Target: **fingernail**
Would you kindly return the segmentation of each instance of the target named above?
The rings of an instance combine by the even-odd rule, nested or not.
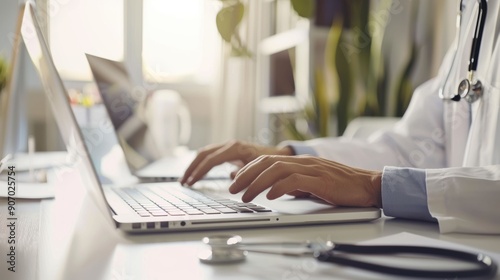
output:
[[[186,182],[186,184],[191,185],[192,185],[194,178],[193,177],[189,177]]]

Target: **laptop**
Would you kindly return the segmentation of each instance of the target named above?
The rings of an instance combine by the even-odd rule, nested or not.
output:
[[[239,195],[231,195],[222,182],[216,186],[210,185],[214,181],[206,181],[206,185],[200,185],[196,188],[186,188],[175,182],[145,183],[129,185],[105,184],[99,180],[95,167],[88,151],[90,147],[83,137],[70,104],[68,95],[54,64],[35,17],[33,8],[28,1],[24,14],[22,35],[28,51],[40,77],[60,131],[68,151],[74,158],[84,185],[95,200],[97,207],[120,229],[129,233],[170,232],[216,229],[281,226],[311,224],[328,224],[342,222],[365,221],[373,220],[380,217],[380,208],[335,207],[319,200],[307,199],[282,198],[272,201],[265,200],[265,195],[260,195],[254,203],[242,203]]]
[[[107,113],[103,117],[110,121],[114,129],[114,133],[107,133],[103,135],[106,142],[118,143],[122,150],[128,165],[134,175],[144,181],[174,181],[182,177],[185,171],[197,154],[193,151],[186,151],[175,156],[157,157],[160,153],[155,149],[156,145],[145,123],[135,113],[137,106],[142,106],[140,100],[146,96],[134,86],[125,65],[121,62],[112,60],[89,54],[86,54],[87,59],[93,76],[98,88],[98,93],[102,100]],[[229,174],[235,168],[228,164],[223,164],[211,170],[203,179],[228,179]]]

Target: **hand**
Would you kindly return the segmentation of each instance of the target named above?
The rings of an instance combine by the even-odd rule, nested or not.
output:
[[[312,194],[326,201],[335,205],[368,207],[372,206],[381,207],[381,180],[382,172],[365,170],[348,166],[321,158],[309,156],[261,156],[249,163],[238,172],[234,181],[228,190],[233,194],[246,190],[242,198],[242,202],[249,202],[266,189],[270,188],[266,198],[273,200],[286,194],[300,192]]]
[[[196,157],[187,169],[180,181],[181,184],[193,185],[195,183],[208,173],[209,170],[218,165],[227,162],[232,162],[241,168],[246,164],[251,161],[262,155],[293,155],[293,150],[289,147],[280,148],[263,146],[237,141],[231,141],[227,143],[219,145],[208,146],[200,150]],[[234,178],[236,171],[230,175]]]

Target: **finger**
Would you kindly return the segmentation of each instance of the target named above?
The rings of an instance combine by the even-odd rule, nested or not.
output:
[[[300,163],[301,166],[309,165],[313,163],[310,157],[298,156],[261,156],[246,165],[246,166],[239,170],[234,181],[230,186],[229,191],[234,194],[239,192],[246,188],[265,170],[278,162]]]
[[[248,147],[244,147],[240,150],[248,155],[247,158],[246,165],[242,167],[236,175],[237,177],[238,173],[245,172],[246,168],[248,167],[248,163],[258,160],[259,161],[265,159],[267,158],[265,157],[275,157],[279,159],[281,158],[288,157],[293,157],[300,158],[311,157],[309,156],[295,156],[286,152],[284,154],[280,154],[280,150],[283,153],[283,151],[278,149],[268,148],[263,148],[259,151],[256,146],[252,146]]]
[[[233,194],[238,193],[247,187],[250,183],[254,181],[257,176],[258,176],[267,168],[272,164],[277,161],[273,160],[274,156],[261,156],[246,165],[237,172],[234,179],[233,183],[229,187],[229,192]]]
[[[292,162],[288,162],[278,161],[270,167],[265,170],[250,184],[248,186],[245,192],[242,197],[242,201],[247,202],[252,200],[258,195],[268,188],[272,186],[276,183],[289,176],[295,174],[316,175],[316,170],[310,166],[306,166]]]
[[[187,185],[192,185],[203,177],[213,167],[223,163],[238,160],[244,160],[247,155],[244,152],[243,154],[241,146],[246,144],[242,144],[238,141],[229,143],[217,150],[206,156],[195,168],[187,181]]]
[[[225,145],[214,145],[216,146],[207,147],[200,151],[195,158],[188,167],[184,173],[183,177],[180,179],[180,183],[184,185],[187,181],[192,175],[192,173],[201,162],[209,155],[224,146]]]
[[[275,156],[265,155],[263,155],[258,157],[252,161],[248,163],[237,171],[235,177],[237,177],[241,174],[244,173],[250,168],[254,165],[259,164],[260,164],[264,161],[271,161],[271,158]],[[260,168],[266,168],[269,166],[267,165],[257,165],[262,167]],[[275,161],[271,162],[274,163],[274,162]]]
[[[232,171],[230,174],[230,178],[233,179],[235,178],[238,171],[237,169],[236,171]]]

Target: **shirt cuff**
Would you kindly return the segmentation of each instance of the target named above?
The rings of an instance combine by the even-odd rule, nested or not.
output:
[[[284,141],[277,146],[280,147],[284,147],[288,146],[289,147],[293,150],[295,156],[296,155],[306,155],[318,156],[317,152],[311,147],[306,145],[305,146],[303,141]]]
[[[382,202],[384,214],[388,216],[396,217],[429,221],[437,221],[431,215],[428,208],[426,185],[426,175],[425,170],[412,168],[385,167],[383,171],[381,191],[382,193]]]

